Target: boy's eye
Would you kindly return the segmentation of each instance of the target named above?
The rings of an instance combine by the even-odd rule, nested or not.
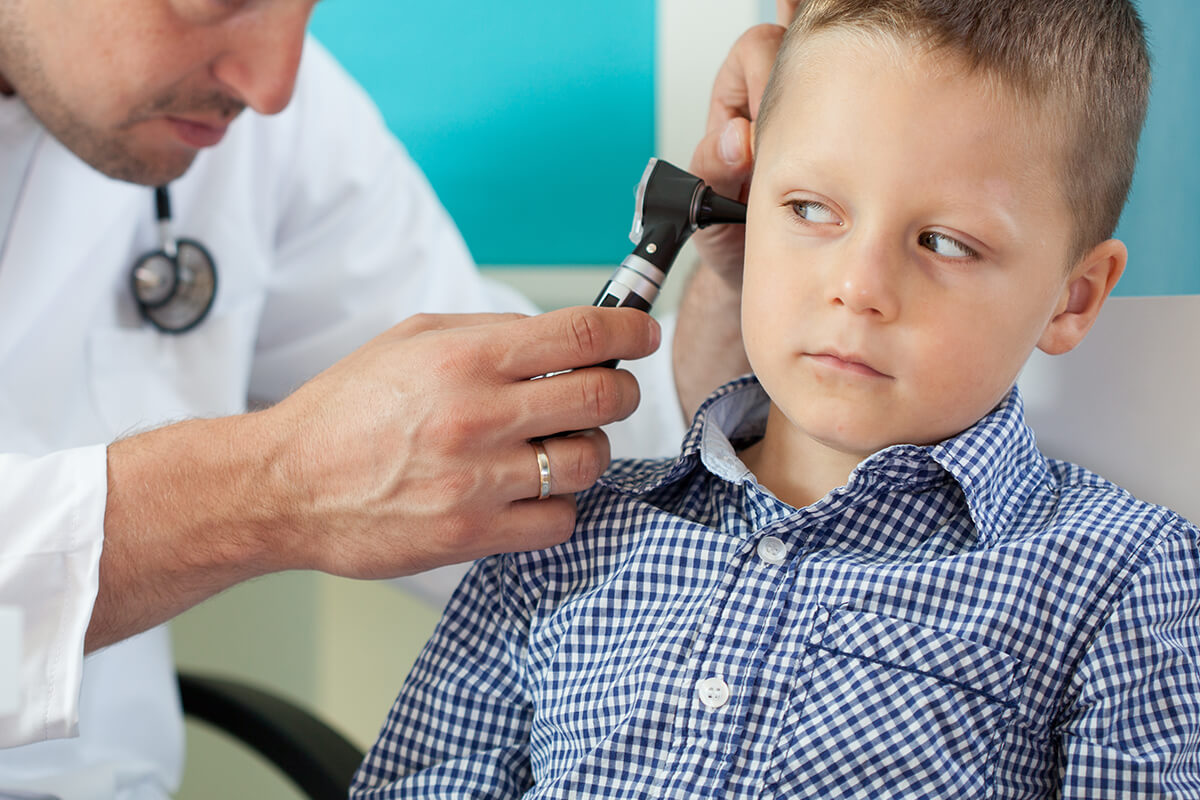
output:
[[[808,200],[791,201],[791,208],[796,217],[811,223],[822,224],[840,224],[841,220],[830,207],[817,201]]]
[[[942,233],[928,231],[920,234],[918,240],[920,245],[943,257],[966,259],[977,257],[976,251],[964,244]]]

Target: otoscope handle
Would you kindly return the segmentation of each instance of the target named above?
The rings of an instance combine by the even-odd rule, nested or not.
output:
[[[634,222],[630,237],[636,246],[611,276],[593,303],[597,307],[632,307],[648,313],[658,296],[667,274],[684,243],[696,229],[719,223],[739,223],[745,221],[745,205],[718,195],[699,178],[657,158],[651,158],[638,186]],[[594,366],[615,368],[619,360],[613,359]],[[551,436],[566,436],[576,431],[566,431]],[[551,437],[538,437],[535,441]]]
[[[593,303],[598,307],[631,307],[649,313],[666,273],[639,256],[636,251],[627,256],[610,278]],[[598,365],[613,368],[618,364],[617,360],[611,360]]]
[[[632,307],[649,312],[659,293],[668,273],[684,244],[694,231],[712,224],[745,222],[745,206],[737,201],[717,195],[703,180],[665,161],[651,157],[636,191],[635,215],[630,237],[635,247],[613,274],[594,302],[598,307]],[[612,360],[601,366],[615,367],[618,361]]]

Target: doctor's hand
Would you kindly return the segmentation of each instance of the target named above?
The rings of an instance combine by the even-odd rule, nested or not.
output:
[[[711,95],[705,134],[693,154],[690,171],[702,178],[720,194],[745,201],[748,195],[753,165],[753,132],[763,94],[788,22],[799,0],[777,0],[780,23],[754,26],[739,37],[718,72]],[[735,289],[740,290],[745,234],[741,225],[721,225],[698,231],[692,238],[704,264]]]
[[[627,371],[593,367],[530,381],[536,376],[616,359],[636,359],[650,354],[660,344],[657,324],[641,311],[580,307],[529,318],[513,315],[431,315],[414,317],[379,336],[263,414],[287,444],[278,468],[294,490],[292,517],[286,528],[291,561],[282,568],[303,567],[358,578],[392,577],[499,552],[544,548],[564,541],[574,528],[574,493],[592,485],[609,463],[608,439],[597,427],[629,416],[640,401],[637,382]],[[583,432],[542,442],[551,469],[550,497],[537,500],[541,486],[538,454],[530,440],[564,431]]]
[[[745,225],[719,225],[697,231],[691,238],[701,259],[681,299],[673,350],[676,383],[684,416],[689,419],[707,395],[719,385],[751,369],[742,347],[740,318],[741,282],[744,259]],[[705,134],[696,148],[689,169],[723,195],[746,201],[753,164],[753,123],[787,24],[794,13],[799,0],[776,0],[779,23],[755,26],[738,38],[717,74],[711,96]]]
[[[596,427],[629,416],[639,401],[638,385],[629,372],[587,365],[644,357],[657,348],[661,335],[656,322],[639,310],[580,307],[529,318],[513,315],[415,316],[369,342],[271,408],[232,417],[188,420],[117,441],[107,448],[108,488],[98,590],[85,643],[89,652],[163,622],[234,583],[279,570],[312,569],[358,578],[394,577],[499,552],[540,548],[563,542],[572,532],[576,508],[572,494],[593,484],[610,461],[607,439]],[[583,431],[542,442],[550,467],[549,497],[541,500],[542,466],[531,440],[565,431]],[[580,367],[575,371],[534,380],[539,375]]]

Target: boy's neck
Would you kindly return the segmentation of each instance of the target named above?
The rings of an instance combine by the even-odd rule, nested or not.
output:
[[[741,459],[756,477],[759,483],[768,489],[779,499],[796,508],[802,508],[819,500],[832,490],[845,484],[851,473],[866,456],[835,450],[815,440],[793,425],[773,403],[769,412],[765,434],[761,440],[739,453]]]

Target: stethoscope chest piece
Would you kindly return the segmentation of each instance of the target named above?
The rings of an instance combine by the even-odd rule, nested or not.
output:
[[[133,290],[143,317],[164,332],[183,333],[199,324],[210,310],[215,299],[216,275],[213,259],[206,249],[197,242],[185,238],[176,241],[176,252],[173,257],[164,250],[152,252],[139,259],[132,273]]]
[[[156,188],[156,203],[162,248],[144,255],[135,263],[131,275],[133,293],[142,316],[159,329],[168,333],[183,333],[198,325],[211,309],[215,298],[217,278],[214,260],[205,247],[194,240],[174,238],[170,232],[170,205],[165,186]]]

